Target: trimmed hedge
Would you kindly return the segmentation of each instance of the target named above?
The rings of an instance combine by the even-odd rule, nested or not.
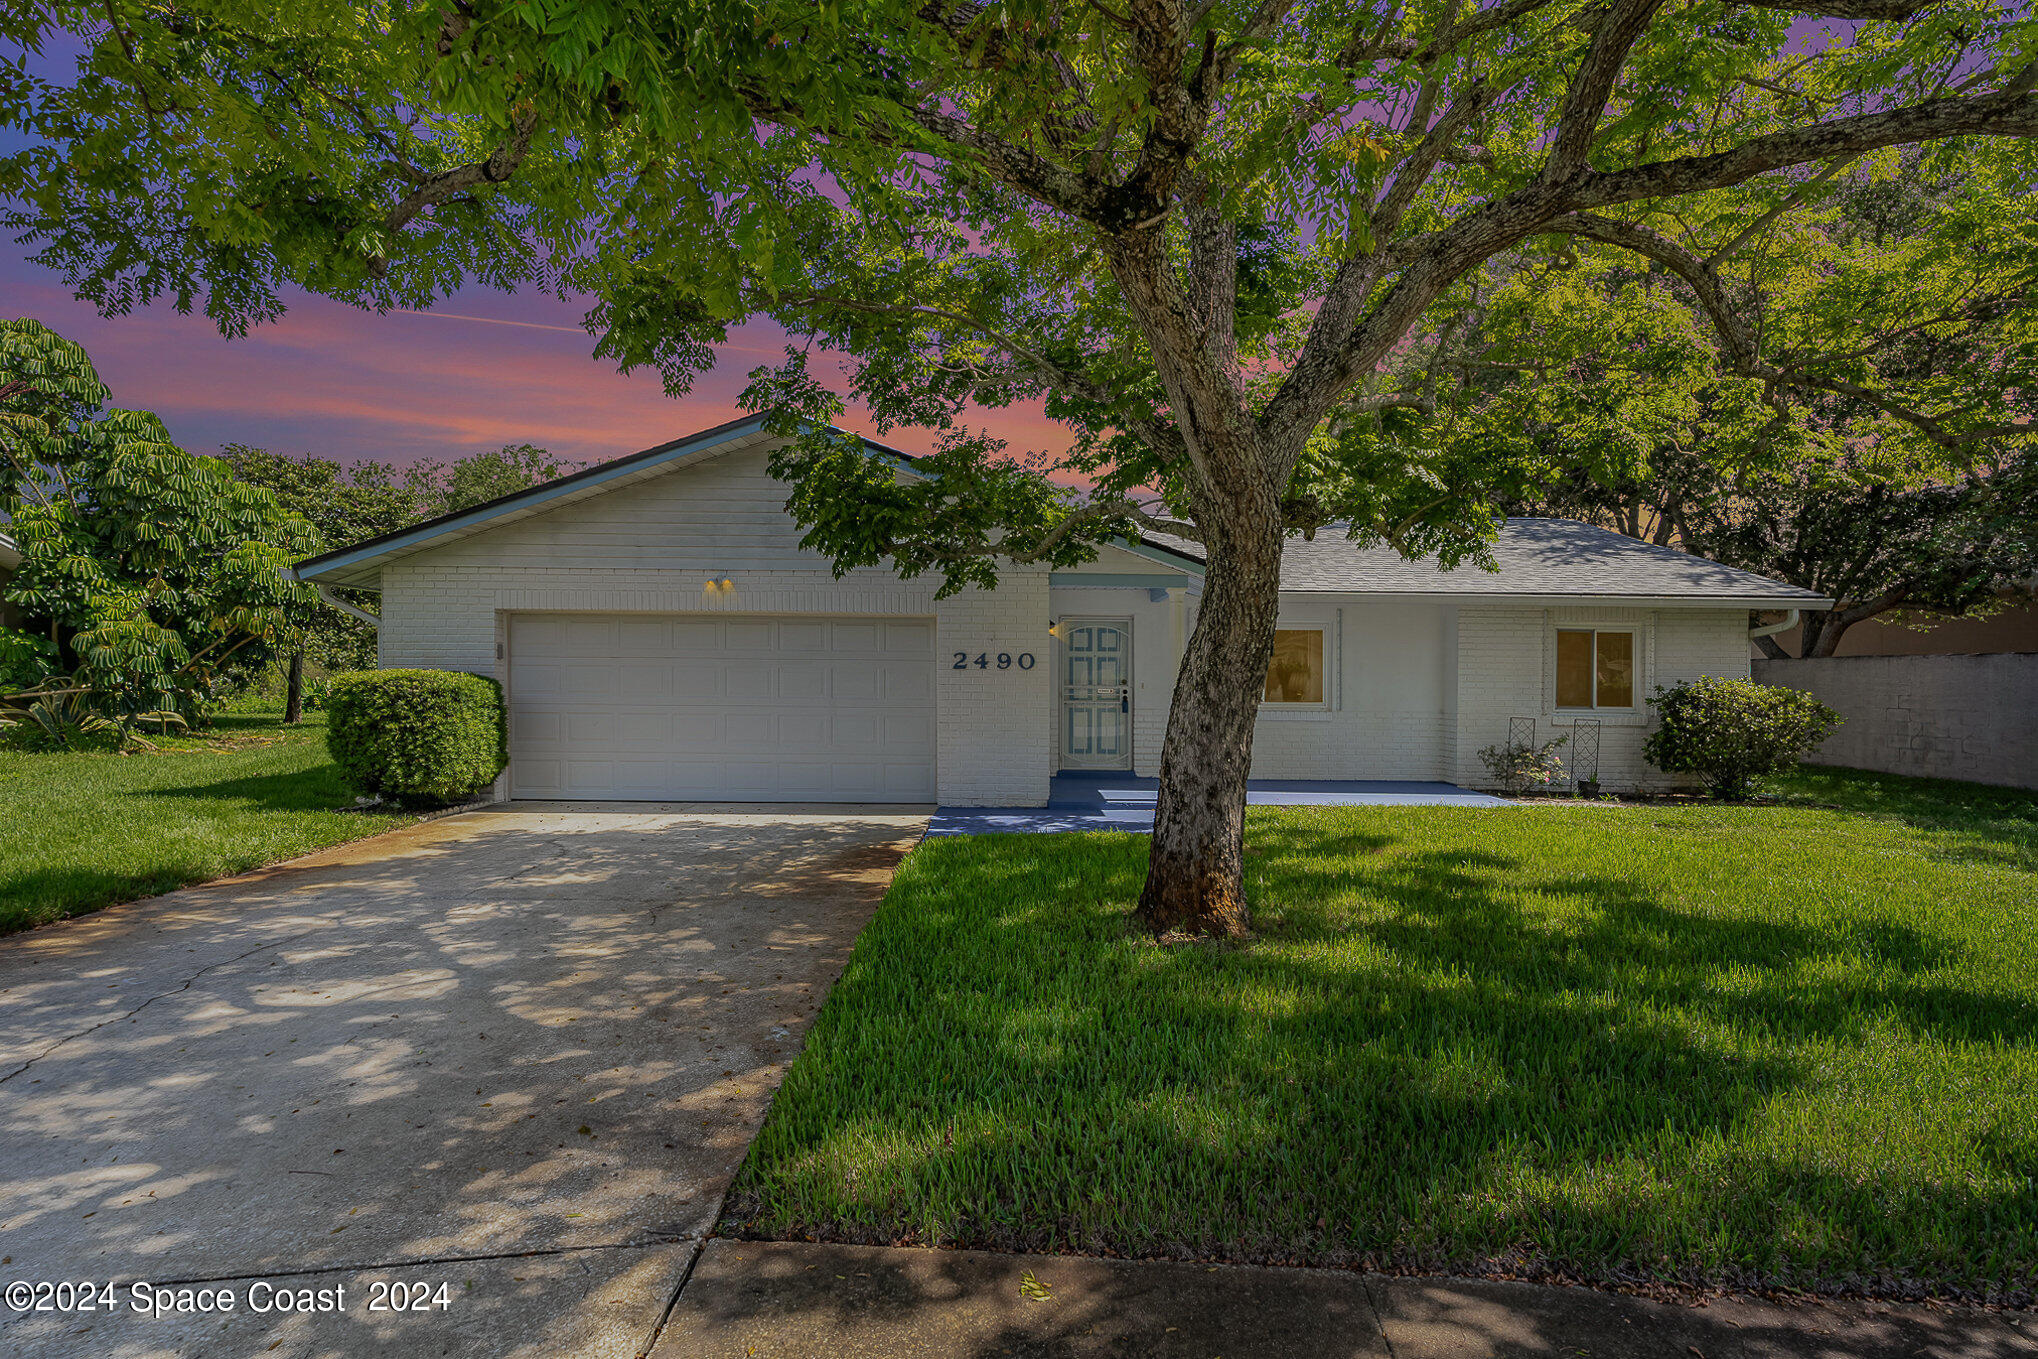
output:
[[[1727,800],[1746,796],[1754,779],[1793,765],[1803,755],[1815,750],[1842,720],[1838,713],[1806,692],[1744,680],[1707,676],[1666,689],[1659,686],[1651,703],[1657,710],[1661,725],[1647,737],[1643,752],[1662,771],[1698,773],[1713,796]]]
[[[452,802],[466,798],[492,782],[507,764],[505,711],[500,683],[492,679],[459,672],[419,669],[394,669],[338,675],[333,679],[328,704],[328,745],[343,774],[357,791],[403,802]]]

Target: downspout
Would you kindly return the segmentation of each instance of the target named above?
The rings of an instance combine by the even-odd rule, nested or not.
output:
[[[1749,629],[1748,636],[1750,640],[1777,635],[1799,624],[1801,613],[1800,608],[1790,608],[1785,611],[1783,620],[1776,623]]]

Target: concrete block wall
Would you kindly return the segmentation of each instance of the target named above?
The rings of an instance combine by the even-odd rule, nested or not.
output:
[[[1840,712],[1845,721],[1808,762],[1914,775],[2038,789],[2038,652],[1976,655],[1861,656],[1753,661],[1753,675],[1759,682],[1804,690]]]

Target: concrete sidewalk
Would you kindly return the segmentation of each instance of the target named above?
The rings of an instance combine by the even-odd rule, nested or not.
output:
[[[1792,1359],[1985,1359],[2038,1356],[2038,1315],[1861,1303],[1784,1306],[1754,1301],[1714,1301],[1702,1306],[1654,1302],[1583,1289],[1439,1279],[1402,1279],[1324,1270],[1274,1269],[716,1239],[707,1242],[654,1351],[654,1359],[935,1359],[1120,1359],[1369,1359],[1638,1358]]]

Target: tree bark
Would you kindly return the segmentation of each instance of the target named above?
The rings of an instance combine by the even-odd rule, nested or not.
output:
[[[288,665],[285,724],[300,724],[302,719],[303,671],[304,657],[303,650],[292,651]]]
[[[1255,722],[1271,656],[1278,609],[1283,528],[1276,509],[1225,532],[1202,526],[1212,538],[1202,603],[1179,669],[1166,732],[1148,871],[1138,906],[1139,919],[1155,933],[1179,932],[1237,938],[1249,933],[1250,916],[1243,885],[1243,820]]]

